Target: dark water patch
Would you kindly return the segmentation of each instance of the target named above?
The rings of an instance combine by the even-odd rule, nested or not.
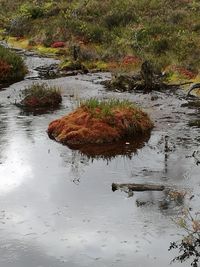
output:
[[[198,100],[194,101],[189,101],[186,103],[184,103],[180,106],[182,107],[194,108],[193,109],[195,108],[199,109],[200,107],[200,101]]]
[[[17,103],[14,105],[21,109],[20,114],[20,115],[24,115],[28,116],[31,115],[35,116],[40,115],[53,113],[56,110],[62,108],[62,105],[61,104],[56,107],[57,108],[53,107],[40,107],[34,108],[26,107],[18,103],[17,105]]]
[[[151,206],[154,205],[154,202],[150,201],[144,201],[136,199],[136,203],[137,207]]]
[[[196,120],[192,120],[187,124],[191,127],[193,127],[200,128],[200,119]]]

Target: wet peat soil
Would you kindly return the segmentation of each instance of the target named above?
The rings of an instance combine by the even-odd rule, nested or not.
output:
[[[199,182],[199,175],[200,169],[192,155],[193,151],[199,149],[200,134],[198,128],[192,128],[188,126],[188,121],[198,119],[198,111],[181,105],[187,102],[183,92],[155,92],[148,94],[107,92],[99,82],[110,77],[110,73],[92,74],[47,80],[49,84],[57,85],[62,88],[63,103],[61,109],[47,113],[41,114],[24,113],[13,104],[18,98],[20,90],[34,81],[42,81],[35,69],[43,65],[57,63],[52,59],[47,59],[29,55],[26,59],[30,71],[25,80],[0,90],[0,246],[0,267],[59,267],[63,266],[76,267],[96,267],[109,266],[122,267],[169,266],[171,260],[174,256],[173,252],[168,252],[170,241],[177,241],[180,231],[171,220],[187,202],[180,204],[168,200],[163,192],[151,192],[135,193],[130,199],[125,192],[112,192],[111,188],[112,182],[127,183],[154,183],[175,186],[179,189],[185,189],[196,197],[188,204],[198,210]],[[107,98],[111,97],[126,98],[134,101],[148,112],[155,123],[155,127],[150,137],[134,143],[128,140],[106,149],[102,147],[98,151],[94,148],[78,150],[73,150],[49,139],[46,132],[48,125],[51,121],[64,115],[76,107],[77,99],[95,97]],[[189,266],[188,261],[181,266]],[[171,266],[180,266],[178,263]]]

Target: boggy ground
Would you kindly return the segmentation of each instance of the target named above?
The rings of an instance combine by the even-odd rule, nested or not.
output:
[[[152,60],[158,69],[169,73],[169,80],[186,79],[195,79],[199,80],[199,70],[200,66],[199,61],[200,50],[198,45],[199,41],[199,28],[200,21],[198,16],[200,7],[198,0],[191,1],[189,0],[146,1],[128,0],[123,1],[117,0],[108,0],[103,2],[94,0],[88,1],[77,0],[71,1],[57,1],[53,0],[35,1],[33,4],[26,0],[14,2],[11,0],[2,0],[0,15],[0,35],[4,38],[14,39],[9,36],[14,37],[23,46],[36,49],[42,53],[48,52],[55,55],[60,55],[68,65],[71,60],[71,50],[74,46],[78,48],[79,58],[86,65],[87,69],[128,70],[137,69],[144,60]]]

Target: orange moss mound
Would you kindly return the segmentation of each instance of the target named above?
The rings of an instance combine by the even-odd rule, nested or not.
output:
[[[88,108],[84,106],[80,106],[77,110],[62,118],[51,122],[48,128],[48,134],[50,138],[54,139],[59,142],[69,145],[76,144],[94,144],[111,143],[117,141],[126,137],[135,137],[141,134],[151,130],[153,128],[153,124],[146,113],[137,108],[116,108],[112,109],[112,114],[105,116],[101,117],[101,110],[97,107],[95,111]]]

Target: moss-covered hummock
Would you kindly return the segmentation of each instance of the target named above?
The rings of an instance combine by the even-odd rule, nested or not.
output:
[[[36,83],[26,88],[22,91],[22,97],[23,99],[21,101],[18,105],[23,108],[29,109],[46,108],[56,108],[59,106],[62,101],[60,90],[54,87],[52,87],[44,83],[42,84],[38,84]]]
[[[101,101],[95,99],[90,99],[80,104],[80,106],[72,113],[50,123],[48,130],[49,137],[57,141],[67,145],[92,144],[96,144],[111,143],[122,139],[126,137],[136,137],[149,131],[153,128],[153,124],[147,114],[130,102],[126,100],[121,101],[117,100]]]

